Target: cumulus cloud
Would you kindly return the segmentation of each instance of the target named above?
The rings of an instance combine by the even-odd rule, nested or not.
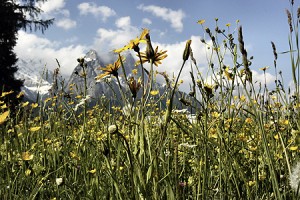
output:
[[[171,23],[171,27],[175,29],[177,32],[181,32],[183,29],[183,23],[182,21],[185,16],[185,14],[181,9],[177,10],[173,10],[168,8],[156,6],[154,5],[145,6],[142,4],[137,7],[137,8],[143,11],[149,12],[155,16],[162,18],[163,20],[168,22]]]
[[[143,24],[147,25],[151,25],[152,23],[152,21],[151,20],[147,18],[143,18],[142,21]]]
[[[77,24],[76,21],[72,20],[68,18],[64,18],[64,19],[59,20],[56,22],[56,26],[60,27],[66,30],[68,30],[72,28],[75,28]]]
[[[106,6],[98,6],[94,3],[89,3],[85,2],[78,5],[78,8],[80,12],[80,15],[86,15],[91,14],[95,16],[93,17],[97,17],[101,16],[103,21],[104,21],[109,17],[116,15],[116,12],[112,9]]]
[[[131,26],[131,20],[129,16],[125,16],[127,17],[122,17],[118,19],[117,19],[115,23],[118,28],[125,29]]]
[[[130,17],[123,17],[116,20],[115,24],[117,28],[118,29],[110,29],[100,28],[97,30],[97,34],[95,38],[94,39],[94,43],[92,48],[97,50],[101,50],[101,52],[108,52],[122,47],[125,45],[132,39],[139,35],[141,30],[140,30],[136,27],[131,25],[130,22]]]
[[[67,0],[52,0],[50,1],[46,1],[42,3],[40,3],[40,7],[44,12],[44,13],[48,14],[52,12],[54,12],[58,10],[61,10],[65,5],[65,1]]]
[[[39,60],[46,65],[46,67],[50,70],[57,68],[56,58],[60,62],[62,74],[66,75],[70,75],[73,70],[77,64],[77,58],[84,56],[84,55],[88,49],[86,46],[78,45],[72,45],[61,47],[59,42],[51,41],[47,39],[36,36],[37,35],[27,33],[23,31],[19,31],[18,39],[17,44],[15,48],[15,52],[20,59],[29,60]]]

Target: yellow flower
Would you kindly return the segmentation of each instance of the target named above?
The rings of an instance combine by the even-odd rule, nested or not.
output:
[[[122,56],[120,60],[120,56],[113,64],[109,64],[104,68],[100,68],[100,69],[105,72],[102,74],[100,74],[94,79],[98,80],[103,79],[101,78],[105,77],[109,75],[112,75],[116,77],[118,76],[118,72],[117,72],[120,67],[121,67],[121,63],[125,61],[125,58]]]
[[[251,179],[248,183],[248,184],[250,187],[255,185],[256,183],[256,181],[251,181]]]
[[[270,66],[268,66],[264,67],[263,67],[258,70],[266,71],[269,67]]]
[[[21,158],[23,159],[21,160],[27,161],[32,160],[34,156],[32,155],[34,154],[30,154],[27,150],[26,152],[22,152]]]
[[[137,69],[133,69],[132,72],[132,74],[137,75],[138,71]]]
[[[214,89],[213,85],[204,84],[204,89],[207,95],[210,96],[213,92],[213,87]]]
[[[126,45],[122,48],[114,50],[115,53],[120,53],[129,49],[133,49],[137,52],[139,52],[139,48],[138,46],[140,42],[144,43],[146,42],[144,38],[145,38],[145,37],[149,32],[149,30],[147,29],[143,29],[142,33],[141,33],[140,37],[138,37],[132,40],[130,40],[129,44]]]
[[[24,96],[24,92],[22,91],[15,97],[18,99]]]
[[[8,95],[13,93],[12,89],[11,91],[7,92],[2,92],[1,98],[2,97],[4,97]]]
[[[243,94],[240,98],[240,99],[243,103],[246,99],[246,98]]]
[[[274,139],[278,140],[279,138],[279,134],[275,134],[277,135],[274,135]]]
[[[25,171],[25,175],[28,176],[31,174],[31,170],[30,169],[26,169]]]
[[[167,107],[170,103],[170,100],[168,99],[166,102]]]
[[[38,103],[35,103],[31,104],[31,106],[33,109],[38,107]]]
[[[0,115],[0,125],[4,123],[6,120],[9,114],[9,111],[7,111],[3,113]]]
[[[250,118],[246,118],[245,121],[245,123],[251,124],[252,123],[252,119]]]
[[[294,151],[298,149],[298,146],[292,146],[288,148],[292,151]]]
[[[224,74],[228,80],[233,80],[233,74],[229,72],[229,67],[226,67],[225,71],[224,69]]]
[[[88,171],[89,173],[94,174],[96,173],[96,169],[95,168],[93,169]]]
[[[232,25],[229,23],[227,23],[226,26],[229,27]]]
[[[148,62],[152,61],[152,63],[156,66],[158,66],[158,64],[161,64],[161,60],[162,60],[167,57],[166,51],[159,51],[158,53],[158,48],[157,46],[155,50],[153,50],[151,42],[149,33],[147,33],[145,37],[147,42],[147,46],[145,52],[142,52],[136,56],[141,56],[141,58],[142,64],[146,62]],[[135,64],[136,66],[141,64],[140,61],[139,59]]]
[[[35,132],[41,129],[41,127],[32,127],[29,129],[31,132]]]
[[[202,25],[203,23],[204,25],[205,21],[203,18],[202,20],[198,20],[198,22],[197,23]]]
[[[150,93],[151,95],[155,96],[160,93],[159,92],[158,90],[152,90]]]
[[[28,100],[26,103],[25,101],[22,105],[22,107],[25,107],[30,104],[29,103]]]
[[[157,46],[154,52],[153,60],[152,61],[155,66],[159,66],[157,65],[162,64],[161,61],[162,60],[168,56],[166,53],[168,51],[159,51],[158,53],[158,48]],[[147,56],[145,52],[142,52],[140,53],[141,57],[142,63],[149,62],[151,58],[147,57]],[[135,65],[137,66],[140,65],[140,61],[137,61]]]
[[[213,112],[212,111],[211,116],[215,118],[219,118],[221,114],[217,112]]]

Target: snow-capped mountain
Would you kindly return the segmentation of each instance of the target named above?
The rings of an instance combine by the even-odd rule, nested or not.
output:
[[[49,91],[49,90],[52,86],[52,81],[53,73],[47,69],[41,61],[28,60],[28,61],[20,59],[19,60],[17,64],[19,68],[15,75],[17,79],[25,80],[24,81],[24,85],[21,90],[25,93],[25,98],[31,101],[36,101],[38,97],[42,98],[48,95]]]
[[[110,99],[112,104],[116,103],[118,104],[121,97],[120,89],[116,78],[112,76],[96,81],[95,77],[104,72],[100,70],[109,64],[113,64],[117,59],[118,55],[111,53],[98,55],[95,50],[90,50],[84,57],[84,62],[86,66],[84,69],[86,74],[85,79],[83,75],[83,67],[78,63],[69,78],[61,77],[66,79],[63,90],[66,96],[74,98],[78,95],[83,95],[85,90],[92,103],[96,103],[100,97],[104,96],[108,99]],[[23,91],[27,100],[35,101],[46,98],[51,94],[49,92],[56,93],[53,81],[53,72],[46,69],[43,65],[42,61],[29,61],[19,60],[18,65],[19,69],[16,74],[16,78],[25,80],[24,83]],[[140,67],[135,67],[135,60],[132,55],[129,53],[124,55],[126,59],[124,63],[124,69],[126,73],[127,79],[134,76],[136,81],[141,75]],[[124,76],[122,67],[118,70],[119,74],[119,78],[123,92],[125,92],[127,97],[132,96]],[[159,90],[159,94],[163,94],[166,89],[166,85],[164,84],[156,83],[155,90]],[[183,106],[178,100],[187,94],[180,92],[176,92],[176,98],[174,103],[181,107]],[[137,93],[137,97],[141,97],[141,90]],[[86,89],[83,87],[86,83]],[[165,97],[162,101],[166,101]],[[61,86],[57,88],[60,90]],[[145,76],[145,81],[147,80]]]
[[[93,100],[104,95],[107,97],[114,97],[114,99],[118,99],[120,96],[117,80],[114,78],[109,78],[98,81],[95,80],[95,77],[101,73],[104,73],[99,69],[104,67],[107,65],[116,61],[118,57],[114,54],[98,55],[95,50],[91,50],[85,55],[84,59],[86,66],[85,71],[86,69],[86,77],[87,95],[91,96]],[[78,64],[75,68],[71,75],[67,85],[66,91],[74,94],[72,95],[82,95],[84,92],[84,85],[85,80],[83,76],[82,77],[83,72],[83,68]],[[132,71],[135,67],[135,61],[131,54],[126,54],[126,60],[124,63],[124,67],[127,75],[131,76]],[[123,76],[119,76],[122,87],[126,88],[126,84]],[[72,87],[72,92],[70,91],[70,87]],[[109,80],[109,83],[105,82]],[[101,57],[105,56],[105,58]],[[123,69],[119,69],[120,71]]]

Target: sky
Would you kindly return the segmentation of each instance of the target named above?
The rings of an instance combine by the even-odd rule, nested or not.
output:
[[[234,32],[236,28],[236,21],[239,20],[239,25],[242,25],[245,44],[249,57],[254,56],[251,67],[255,80],[264,81],[263,71],[258,68],[270,66],[267,72],[267,83],[274,83],[275,75],[273,63],[274,57],[272,52],[271,41],[276,44],[277,52],[283,52],[289,50],[288,41],[289,29],[285,9],[290,7],[289,0],[172,0],[104,0],[100,1],[92,0],[87,1],[81,0],[47,0],[49,1],[38,5],[44,11],[41,18],[55,18],[55,22],[43,34],[39,32],[25,32],[21,29],[18,34],[18,41],[15,50],[19,58],[27,60],[35,59],[42,60],[46,67],[52,70],[57,67],[55,59],[60,62],[62,74],[69,76],[77,64],[76,59],[83,56],[91,49],[103,54],[122,47],[141,33],[143,28],[150,29],[151,39],[154,47],[158,46],[160,50],[167,50],[168,56],[156,70],[161,71],[167,71],[170,75],[178,73],[182,62],[182,54],[187,40],[192,39],[192,47],[200,72],[207,68],[206,48],[199,40],[206,37],[202,28],[196,21],[205,19],[203,26],[215,30],[215,19],[218,18],[218,26],[222,29],[227,29],[226,24],[230,23],[229,31]],[[283,76],[289,81],[291,76],[289,54],[279,54],[278,63],[278,69],[283,71]],[[184,90],[188,88],[190,67],[186,67],[183,71],[182,77]],[[295,10],[299,5],[299,1],[295,0]]]

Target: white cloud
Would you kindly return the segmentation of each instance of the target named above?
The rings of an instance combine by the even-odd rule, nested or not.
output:
[[[77,24],[76,21],[72,20],[68,18],[63,18],[65,19],[62,19],[56,22],[56,24],[57,26],[62,28],[66,30],[68,30],[72,28],[75,28]]]
[[[156,48],[156,46],[158,46],[160,51],[161,50],[167,50],[168,57],[166,58],[162,61],[162,65],[158,66],[157,70],[161,72],[166,71],[169,76],[172,77],[174,76],[177,77],[181,66],[183,62],[182,58],[185,47],[186,41],[176,43],[172,44],[167,44],[153,43],[153,47]],[[201,38],[198,36],[191,36],[192,43],[191,45],[195,59],[197,60],[197,65],[203,67],[203,65],[205,65],[206,58],[205,57],[205,47],[200,41]],[[190,88],[189,85],[191,83],[190,70],[191,72],[190,62],[186,62],[181,74],[180,79],[184,81],[182,85],[181,84],[180,89],[185,91],[188,92]],[[200,71],[203,71],[203,69],[199,68]],[[194,67],[194,72],[196,71]]]
[[[65,6],[65,1],[67,0],[53,0],[49,1],[45,1],[44,3],[40,3],[40,8],[45,12],[43,13],[49,14],[49,13],[57,11],[61,9]]]
[[[143,18],[142,21],[143,24],[147,25],[151,25],[152,23],[152,21],[151,20],[147,18]]]
[[[131,23],[131,20],[129,16],[125,16],[127,17],[124,17],[117,19],[115,23],[118,28],[125,29],[129,27],[130,27]]]
[[[141,30],[140,30],[136,27],[131,25],[130,22],[130,17],[123,17],[116,20],[115,24],[117,28],[118,29],[109,29],[99,28],[97,31],[97,35],[94,39],[94,43],[92,48],[96,50],[101,50],[101,52],[108,52],[122,47],[127,44],[130,40],[136,37],[140,34]]]
[[[171,27],[175,29],[177,32],[181,32],[183,28],[183,23],[182,21],[185,16],[185,13],[180,9],[176,11],[168,8],[156,6],[154,5],[145,6],[142,4],[137,7],[137,8],[143,11],[149,12],[153,14],[155,16],[162,18],[163,20],[171,23]]]
[[[84,15],[91,14],[95,16],[96,17],[102,16],[102,20],[104,21],[109,17],[116,15],[116,12],[112,9],[106,6],[98,6],[94,3],[88,3],[84,2],[86,3],[82,3],[77,6],[80,12],[80,15]]]
[[[46,67],[50,70],[57,68],[56,58],[60,62],[62,74],[66,75],[70,75],[73,70],[77,64],[77,58],[84,56],[84,55],[88,49],[86,46],[78,45],[72,45],[61,47],[59,43],[54,41],[54,42],[44,38],[39,37],[33,34],[29,34],[23,31],[19,31],[18,39],[17,44],[15,48],[15,52],[20,59],[30,60],[31,59],[36,60],[40,60],[45,63]]]

